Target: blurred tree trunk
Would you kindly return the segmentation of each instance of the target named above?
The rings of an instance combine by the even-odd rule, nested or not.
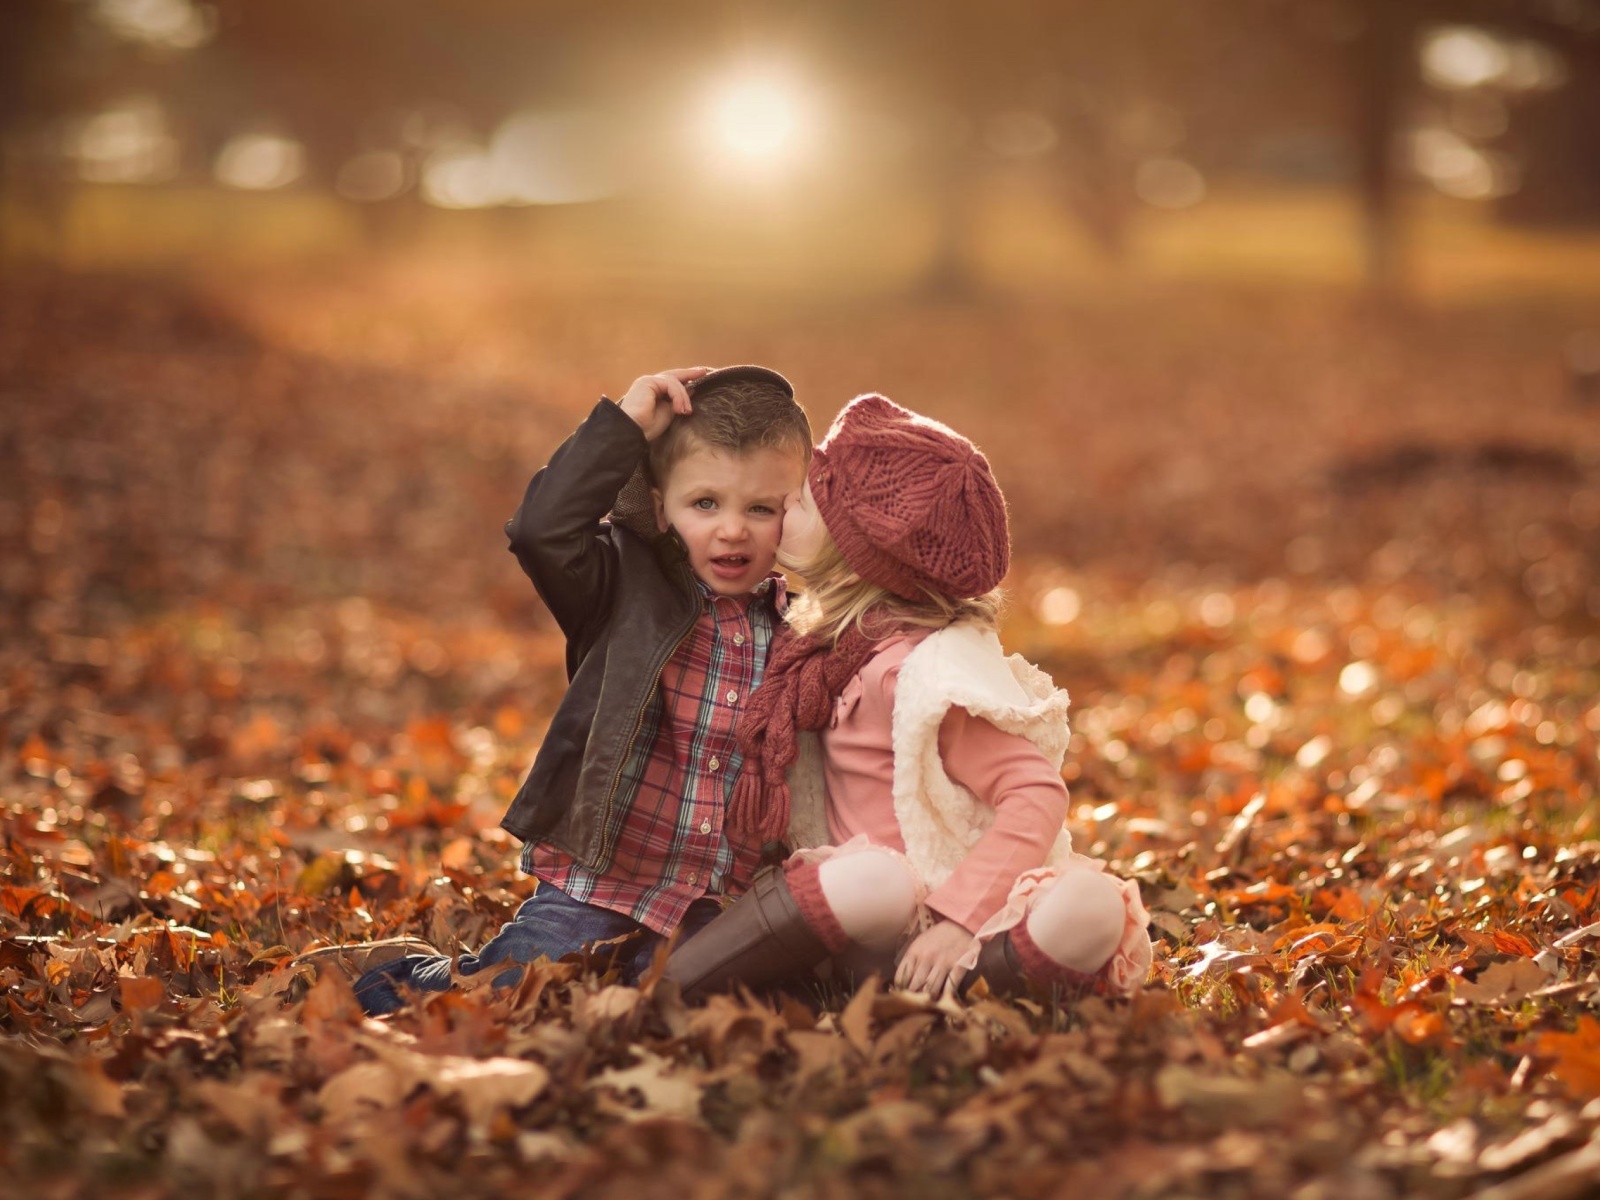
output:
[[[979,205],[971,180],[973,172],[967,164],[952,162],[935,167],[932,188],[936,227],[934,248],[921,282],[920,290],[934,298],[958,300],[969,298],[978,291],[978,283],[972,262],[972,240]]]
[[[12,229],[0,233],[20,232],[19,241],[46,239],[50,252],[59,252],[65,237],[69,190],[66,164],[44,146],[60,134],[59,120],[86,68],[70,56],[75,43],[77,13],[65,5],[44,0],[13,0],[0,6],[0,211],[8,211]]]
[[[1563,87],[1519,100],[1513,119],[1513,129],[1522,159],[1521,187],[1500,200],[1496,211],[1508,221],[1522,225],[1551,228],[1592,228],[1600,224],[1600,76],[1582,69],[1590,64],[1582,63]]]
[[[1398,135],[1406,90],[1415,70],[1416,13],[1393,0],[1362,0],[1363,28],[1352,44],[1351,68],[1354,80],[1359,199],[1362,215],[1364,274],[1368,289],[1380,293],[1396,292],[1403,285],[1403,231],[1398,210],[1400,184]]]

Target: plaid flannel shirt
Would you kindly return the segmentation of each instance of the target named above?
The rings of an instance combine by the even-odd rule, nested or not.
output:
[[[615,802],[625,811],[605,864],[593,871],[549,843],[531,842],[523,851],[521,869],[578,900],[624,914],[664,937],[674,933],[690,904],[701,896],[741,892],[748,887],[760,863],[760,847],[731,843],[724,830],[724,817],[742,761],[734,731],[746,698],[761,681],[776,621],[786,599],[783,578],[773,575],[747,596],[716,596],[701,583],[702,609],[694,627],[667,661],[620,778]]]

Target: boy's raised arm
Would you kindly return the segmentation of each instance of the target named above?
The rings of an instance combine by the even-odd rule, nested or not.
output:
[[[620,492],[648,452],[648,442],[666,428],[676,413],[690,411],[686,384],[706,373],[704,367],[640,377],[619,402],[601,401],[530,482],[520,505],[505,527],[512,551],[569,639],[578,637],[586,626],[609,608],[616,559],[600,527]]]
[[[710,368],[698,367],[666,371],[636,378],[618,404],[642,429],[647,440],[653,442],[667,428],[674,416],[687,415],[693,411],[688,386],[710,372]]]

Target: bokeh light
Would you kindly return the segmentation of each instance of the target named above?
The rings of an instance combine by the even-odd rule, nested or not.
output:
[[[1205,178],[1196,167],[1181,159],[1169,157],[1145,159],[1136,169],[1134,187],[1139,199],[1156,208],[1175,210],[1190,208],[1202,202],[1206,195]]]
[[[794,164],[810,147],[816,117],[804,92],[792,79],[780,72],[750,70],[730,78],[713,92],[706,105],[706,122],[717,156],[745,165],[758,164],[774,169]]]
[[[148,183],[170,178],[179,166],[180,143],[170,130],[164,107],[151,96],[132,96],[83,122],[69,139],[68,152],[76,160],[79,176],[88,181],[106,183]]]
[[[116,36],[155,47],[179,50],[192,50],[204,45],[215,35],[217,11],[208,5],[199,5],[190,0],[95,0],[92,11],[96,19]]]
[[[377,202],[393,198],[404,190],[408,182],[406,161],[399,152],[392,150],[368,150],[351,157],[340,166],[335,181],[335,189],[342,197],[361,202]]]
[[[1487,200],[1506,194],[1516,188],[1515,170],[1505,160],[1480,149],[1453,131],[1440,128],[1427,128],[1417,132],[1412,139],[1413,162],[1419,172],[1445,194],[1467,200]]]
[[[1419,55],[1424,79],[1436,87],[1448,90],[1469,90],[1493,85],[1514,92],[1548,91],[1559,87],[1569,78],[1564,57],[1554,48],[1534,41],[1505,39],[1486,29],[1469,26],[1443,26],[1426,34]]]
[[[492,159],[485,148],[471,143],[457,143],[439,147],[423,163],[421,184],[423,196],[428,202],[443,208],[466,209],[489,207],[503,202],[504,193],[497,183]]]
[[[487,145],[467,139],[441,140],[425,158],[422,168],[422,192],[428,202],[444,208],[468,209],[510,205],[558,205],[591,202],[613,195],[622,187],[611,148],[614,139],[610,127],[596,115],[579,112],[521,111],[502,121]]]
[[[248,133],[233,137],[219,153],[215,166],[216,179],[224,185],[238,189],[267,191],[287,186],[299,179],[304,169],[304,148],[297,140],[277,134],[263,133]]]
[[[1510,55],[1503,41],[1485,30],[1469,27],[1446,27],[1434,31],[1425,38],[1421,54],[1423,72],[1428,81],[1439,87],[1455,89],[1468,89],[1482,86],[1500,79],[1510,67]]]
[[[609,160],[608,146],[615,140],[609,126],[598,116],[583,112],[522,111],[506,119],[495,132],[489,150],[496,187],[501,191],[503,203],[542,204],[568,204],[590,202],[611,196],[618,190],[619,182]]]
[[[1069,586],[1061,585],[1050,588],[1039,595],[1035,603],[1036,614],[1042,622],[1052,625],[1065,625],[1077,620],[1082,610],[1082,600],[1078,591]]]

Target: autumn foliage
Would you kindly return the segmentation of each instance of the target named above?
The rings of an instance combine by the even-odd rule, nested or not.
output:
[[[1582,1196],[1600,1173],[1600,591],[1600,433],[1561,372],[1549,312],[1373,313],[1347,299],[1162,296],[1096,307],[1020,302],[1015,311],[887,301],[870,312],[549,302],[504,283],[394,277],[197,283],[19,273],[0,286],[0,1169],[29,1194],[60,1196],[297,1195],[783,1196]],[[1139,881],[1154,918],[1156,971],[1133,1000],[938,1001],[878,988],[683,1005],[665,989],[620,987],[600,963],[539,963],[518,988],[441,994],[386,1022],[364,1021],[342,976],[292,962],[312,947],[408,933],[450,949],[478,946],[528,891],[499,822],[563,686],[562,648],[499,534],[528,474],[598,393],[647,368],[690,361],[769,361],[793,375],[819,426],[852,392],[876,387],[968,430],[990,451],[1014,509],[1018,555],[1004,640],[1048,668],[1075,695],[1070,827],[1077,844]]]

